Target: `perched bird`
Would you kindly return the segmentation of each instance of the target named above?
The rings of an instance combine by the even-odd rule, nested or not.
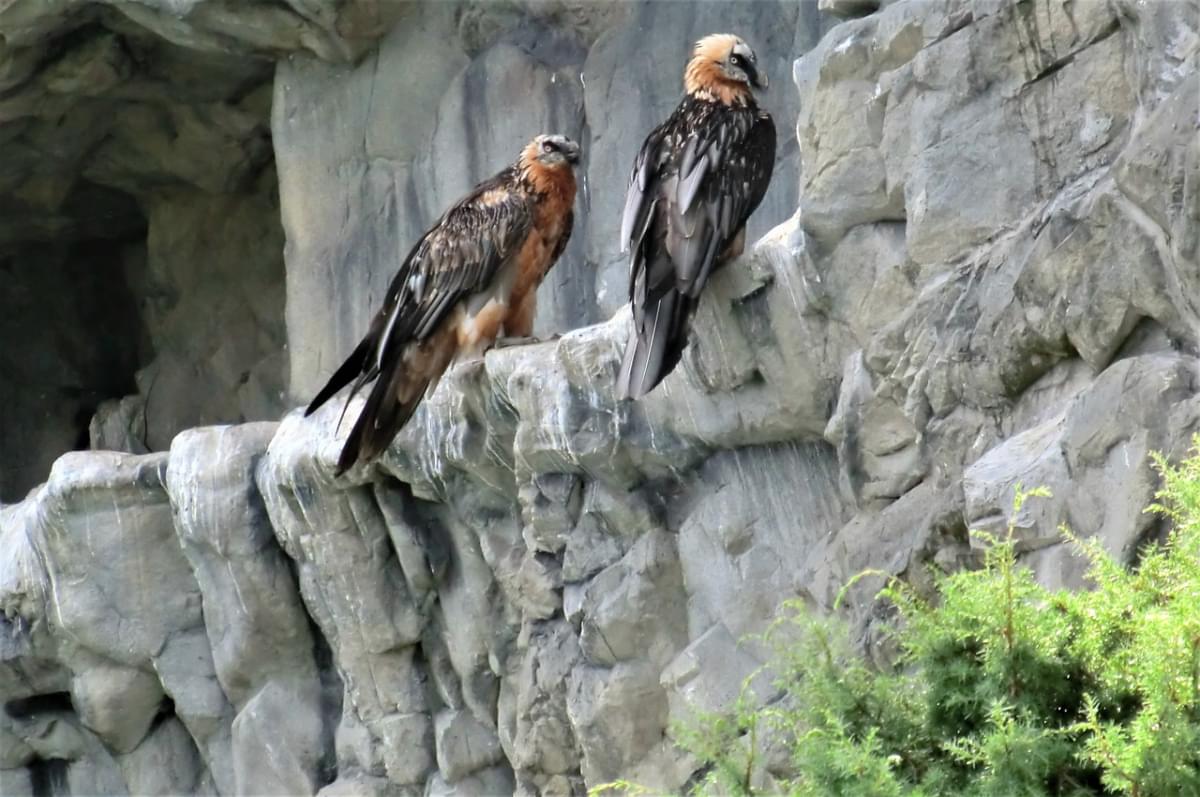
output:
[[[620,237],[624,251],[631,251],[629,292],[634,322],[618,378],[617,392],[623,398],[641,398],[677,366],[687,341],[690,320],[710,274],[743,252],[746,221],[760,203],[769,185],[775,157],[776,135],[771,115],[757,107],[752,88],[767,89],[767,77],[758,71],[756,54],[740,37],[727,34],[714,34],[698,41],[684,74],[685,95],[670,117],[648,135],[635,160],[626,197]]]
[[[565,248],[572,230],[576,185],[573,167],[580,157],[579,145],[563,135],[539,135],[523,148],[515,163],[479,185],[453,206],[420,238],[403,262],[365,336],[312,401],[305,414],[311,414],[345,385],[354,383],[346,404],[368,382],[376,380],[339,456],[336,473],[381,454],[454,360],[480,356],[501,336],[531,336],[538,286]]]

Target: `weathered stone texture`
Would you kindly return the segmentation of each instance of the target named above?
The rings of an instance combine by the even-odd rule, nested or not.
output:
[[[930,570],[974,566],[981,545],[967,530],[1015,528],[1023,560],[1046,585],[1079,586],[1082,567],[1055,531],[1062,522],[1127,560],[1162,528],[1142,510],[1157,485],[1148,452],[1180,457],[1200,427],[1200,10],[1195,3],[1055,3],[832,0],[818,4],[600,4],[565,1],[409,5],[375,47],[364,43],[384,3],[270,3],[245,16],[212,1],[136,4],[141,24],[170,40],[177,75],[200,75],[222,63],[231,86],[262,58],[277,58],[271,116],[287,262],[287,338],[293,400],[307,397],[359,334],[405,249],[440,209],[546,125],[583,138],[587,157],[576,240],[544,293],[539,327],[561,339],[491,352],[448,373],[379,462],[332,476],[345,428],[336,401],[309,418],[294,409],[276,423],[175,430],[156,423],[162,454],[75,453],[58,460],[46,485],[0,515],[0,792],[29,794],[53,758],[73,793],[286,793],[327,795],[572,795],[616,776],[677,790],[697,767],[671,740],[670,721],[730,706],[742,689],[759,702],[780,700],[756,637],[789,598],[828,611],[847,580],[868,567],[924,585]],[[630,158],[646,129],[672,106],[688,40],[726,26],[740,31],[765,54],[782,141],[775,180],[745,257],[712,280],[681,366],[643,402],[616,402],[612,388],[628,326],[613,228]],[[244,366],[271,346],[240,348],[251,327],[219,328],[251,314],[268,337],[281,288],[256,269],[227,292],[192,277],[206,246],[219,261],[281,240],[262,223],[270,192],[240,182],[263,120],[218,91],[221,107],[169,117],[213,146],[213,161],[175,162],[170,143],[149,136],[145,164],[113,143],[93,172],[128,189],[154,170],[173,182],[144,206],[149,244],[121,257],[186,289],[190,298],[141,316],[162,342],[204,332],[176,357],[219,385],[252,373],[220,406],[249,416],[276,370]],[[23,50],[58,23],[18,2],[0,13],[21,23],[0,60],[0,81],[79,94],[127,84],[130,66],[102,34],[51,70]],[[863,578],[844,598],[862,648],[877,659],[875,581]],[[153,391],[96,419],[96,436],[121,441],[156,409]],[[209,421],[166,360],[156,367],[177,417]],[[1050,486],[1054,496],[1011,510],[1015,484]],[[87,6],[107,27],[132,4]]]
[[[166,450],[175,434],[192,425],[273,418],[284,408],[283,244],[269,130],[271,56],[298,48],[348,56],[357,49],[335,45],[335,25],[356,36],[350,5],[331,13],[263,5],[251,11],[232,2],[86,2],[82,0],[20,0],[0,6],[0,262],[15,291],[1,298],[5,406],[13,413],[12,431],[0,432],[6,460],[0,482],[0,499],[15,500],[45,477],[50,462],[63,451],[87,446],[141,453]]]

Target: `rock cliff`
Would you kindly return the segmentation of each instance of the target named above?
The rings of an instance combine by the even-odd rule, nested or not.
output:
[[[1080,571],[1053,531],[1062,522],[1129,560],[1160,530],[1142,510],[1156,487],[1147,452],[1181,454],[1200,425],[1200,8],[1195,3],[946,1],[779,3],[443,3],[16,0],[0,4],[0,196],[6,271],[59,297],[64,279],[84,304],[98,292],[78,277],[81,241],[126,278],[104,309],[132,341],[70,362],[119,355],[126,373],[178,373],[160,406],[144,375],[104,391],[140,390],[93,421],[94,448],[59,457],[44,484],[0,515],[0,794],[80,794],[567,795],[619,776],[670,789],[687,782],[695,765],[670,742],[669,723],[696,708],[722,709],[764,661],[755,641],[781,601],[798,596],[825,612],[844,581],[868,566],[919,582],[930,569],[969,566],[978,554],[966,530],[1017,526],[1024,559],[1047,584],[1081,586]],[[352,343],[408,243],[443,205],[511,156],[517,142],[550,127],[585,142],[579,235],[543,290],[538,326],[561,340],[499,351],[452,371],[378,464],[333,479],[339,406],[306,419],[294,409]],[[611,389],[627,324],[614,230],[628,162],[646,129],[672,106],[689,41],[715,29],[739,30],[765,58],[782,144],[771,192],[755,220],[756,246],[713,281],[682,366],[643,403],[614,402]],[[850,616],[870,653],[876,612],[868,579],[851,596]],[[1008,517],[1015,483],[1049,485],[1055,496]],[[146,309],[152,285],[171,287],[157,314]],[[78,137],[54,130],[84,111]],[[255,405],[242,389],[272,384]],[[778,698],[762,675],[755,696]],[[96,229],[97,206],[116,214]]]

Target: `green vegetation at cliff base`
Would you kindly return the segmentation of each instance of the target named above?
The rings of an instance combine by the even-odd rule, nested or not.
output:
[[[1135,797],[1200,794],[1200,458],[1199,454],[1176,467],[1157,460],[1164,484],[1150,510],[1171,521],[1166,544],[1147,546],[1134,570],[1117,563],[1097,542],[1062,532],[1089,562],[1091,590],[1051,592],[1035,582],[1032,572],[1020,564],[1012,536],[977,535],[988,549],[982,568],[937,576],[933,595],[923,595],[895,580],[880,595],[898,609],[891,640],[900,653],[898,666],[882,673],[853,652],[844,628],[833,620],[813,618],[794,605],[767,637],[777,652],[772,664],[785,697],[766,707],[754,705],[748,689],[731,714],[701,716],[674,731],[679,742],[703,763],[692,794],[773,794],[872,797],[923,795],[1131,795]],[[1016,504],[1049,496],[1042,490],[1020,492]]]

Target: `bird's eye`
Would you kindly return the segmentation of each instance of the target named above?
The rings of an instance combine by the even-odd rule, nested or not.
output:
[[[552,152],[555,148],[553,144],[549,142],[547,142],[542,145],[543,152],[548,153]]]
[[[742,56],[737,54],[733,54],[731,58],[731,63],[735,66],[741,66],[744,64],[744,60]]]

